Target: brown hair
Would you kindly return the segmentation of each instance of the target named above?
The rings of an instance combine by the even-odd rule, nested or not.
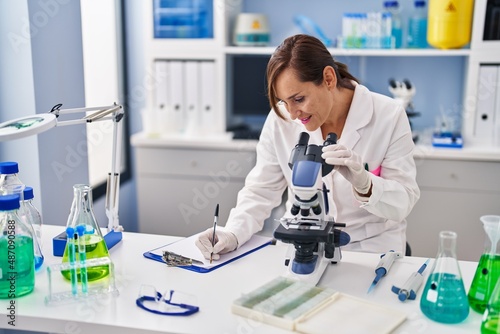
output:
[[[275,86],[275,82],[279,75],[287,68],[293,69],[298,74],[298,79],[302,82],[312,82],[317,85],[321,84],[323,80],[323,71],[326,66],[331,66],[334,70],[337,77],[337,87],[341,87],[353,90],[354,86],[351,81],[359,82],[353,75],[349,73],[348,68],[345,64],[335,61],[330,53],[323,43],[318,39],[312,36],[303,34],[299,34],[287,38],[277,47],[267,65],[266,73],[268,86],[267,91],[270,106],[280,118],[285,119],[278,106],[279,99],[276,97]]]

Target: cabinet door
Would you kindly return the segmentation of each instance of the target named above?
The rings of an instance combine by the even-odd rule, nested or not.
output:
[[[139,232],[186,237],[195,234],[213,226],[214,213],[216,205],[220,203],[219,222],[222,226],[226,223],[230,210],[236,205],[237,192],[244,186],[244,179],[237,180],[233,179],[227,183],[221,183],[209,178],[170,177],[165,176],[160,178],[156,177],[143,177],[138,180],[139,225]]]

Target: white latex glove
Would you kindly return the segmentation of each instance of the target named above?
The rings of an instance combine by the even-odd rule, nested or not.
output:
[[[215,243],[212,247],[213,229],[214,228],[210,228],[205,231],[201,233],[195,243],[202,253],[206,259],[210,259],[211,254],[213,253],[212,260],[218,260],[221,254],[227,253],[233,251],[237,248],[238,244],[237,238],[233,233],[226,231],[221,228],[216,228]]]
[[[332,145],[324,146],[322,150],[322,157],[327,164],[334,165],[334,169],[340,173],[351,183],[355,190],[357,192],[361,195],[367,194],[369,192],[371,185],[371,179],[367,171],[365,170],[360,156],[351,150],[342,145],[336,144]]]

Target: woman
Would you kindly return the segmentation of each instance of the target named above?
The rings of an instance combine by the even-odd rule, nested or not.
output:
[[[337,133],[338,139],[337,144],[325,146],[321,157],[328,163],[335,166],[333,171],[322,179],[329,190],[328,197],[331,215],[336,222],[347,224],[343,230],[351,236],[351,242],[342,248],[347,250],[383,253],[392,250],[405,252],[406,238],[406,218],[421,195],[416,180],[416,169],[413,157],[414,144],[408,119],[403,106],[389,97],[371,92],[352,76],[345,65],[335,61],[320,40],[308,35],[296,35],[286,39],[275,51],[267,66],[268,95],[272,109],[265,122],[257,148],[257,164],[247,176],[244,188],[239,193],[236,207],[231,210],[226,226],[217,230],[215,246],[211,247],[213,230],[209,229],[200,235],[197,245],[208,260],[213,251],[213,259],[219,259],[218,255],[234,250],[263,228],[264,221],[270,214],[272,209],[280,204],[283,192],[288,185],[287,213],[291,207],[294,196],[291,192],[291,170],[288,164],[290,153],[297,143],[300,133],[306,131],[310,136],[309,144],[322,145],[329,132]]]

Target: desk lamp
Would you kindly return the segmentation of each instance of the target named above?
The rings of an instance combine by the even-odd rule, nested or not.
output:
[[[119,200],[120,171],[122,144],[122,133],[123,123],[120,122],[124,115],[124,110],[121,105],[115,104],[109,106],[67,109],[61,109],[62,104],[55,105],[49,113],[38,114],[19,118],[5,122],[0,123],[0,142],[23,138],[41,133],[58,126],[64,126],[89,123],[109,120],[113,121],[113,138],[111,171],[108,175],[106,194],[106,214],[108,218],[107,233],[104,237],[108,250],[122,240],[122,234],[123,228],[119,224],[118,206]],[[53,238],[53,252],[55,256],[62,256],[66,246],[66,240],[65,231],[59,235]],[[64,120],[59,119],[60,115],[84,113],[84,116],[78,119]]]

